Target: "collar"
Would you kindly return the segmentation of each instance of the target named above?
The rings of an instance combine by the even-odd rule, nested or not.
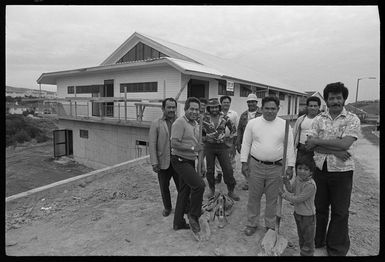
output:
[[[161,118],[163,121],[167,121],[168,119],[163,115]],[[172,121],[171,122],[175,121],[176,117],[176,116],[173,118],[168,120]]]
[[[348,112],[345,108],[345,106],[344,106],[341,112],[335,119],[339,118],[341,116],[346,117]],[[326,109],[325,112],[321,113],[321,115],[325,116],[323,117],[327,117],[331,119],[332,119],[331,115],[330,114],[329,109]]]
[[[183,115],[183,117],[187,123],[191,124],[191,125],[195,126],[196,122],[195,120],[190,120],[185,116],[187,115]]]

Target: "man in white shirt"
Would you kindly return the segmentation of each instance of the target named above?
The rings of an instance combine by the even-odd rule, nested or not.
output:
[[[285,120],[281,118],[276,117],[279,110],[279,99],[274,96],[269,96],[262,99],[262,116],[251,120],[247,124],[244,132],[241,150],[242,173],[247,178],[249,186],[249,195],[247,207],[247,224],[244,232],[248,237],[255,233],[259,225],[260,211],[260,204],[262,195],[264,192],[266,197],[265,220],[265,228],[275,229],[277,200],[280,186],[282,185],[282,169],[285,165],[282,163],[285,133]],[[293,173],[293,168],[295,164],[295,159],[292,130],[290,129],[288,134],[287,163],[286,176],[291,180]],[[248,163],[249,153],[250,158]]]
[[[237,127],[238,123],[238,115],[235,111],[231,110],[230,111],[231,101],[231,97],[226,95],[220,97],[221,110],[224,114],[228,116],[231,122]],[[226,127],[225,134],[225,143],[229,148],[229,156],[233,170],[234,172],[236,165],[235,157],[236,153],[235,145],[236,141],[236,136],[230,138],[230,131]],[[217,175],[215,181],[218,185],[221,181],[223,172],[221,167],[218,161],[218,159],[216,159],[215,164],[215,168]]]
[[[296,153],[297,158],[298,158],[305,154],[314,155],[314,151],[305,149],[305,143],[307,139],[308,134],[314,119],[320,112],[320,108],[321,102],[320,98],[315,96],[309,96],[306,101],[306,113],[298,118],[293,128],[294,146]]]

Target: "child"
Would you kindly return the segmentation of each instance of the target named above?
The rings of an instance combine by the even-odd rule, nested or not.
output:
[[[305,155],[297,159],[296,166],[296,177],[293,183],[291,184],[288,178],[284,176],[283,181],[287,191],[294,193],[293,195],[283,191],[280,191],[282,198],[287,200],[294,204],[294,216],[297,226],[298,235],[299,239],[300,253],[301,256],[314,256],[314,250],[315,224],[316,221],[314,200],[316,192],[316,184],[312,177],[315,167],[314,159],[310,155]]]

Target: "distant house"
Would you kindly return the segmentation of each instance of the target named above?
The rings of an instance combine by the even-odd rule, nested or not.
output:
[[[134,33],[98,66],[54,72],[44,73],[37,80],[37,84],[51,84],[57,86],[59,127],[66,130],[67,152],[73,152],[74,159],[95,168],[116,164],[148,153],[148,132],[151,121],[162,114],[160,101],[167,97],[175,97],[178,101],[177,115],[182,115],[184,103],[188,97],[204,97],[208,98],[219,97],[226,94],[232,97],[232,109],[240,114],[247,109],[246,98],[252,92],[257,95],[260,107],[262,98],[268,95],[274,95],[280,98],[280,110],[278,115],[285,118],[295,118],[299,111],[299,100],[306,94],[266,76],[255,70],[206,53],[143,34]]]

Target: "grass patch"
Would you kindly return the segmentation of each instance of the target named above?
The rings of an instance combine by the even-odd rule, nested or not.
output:
[[[376,126],[374,125],[367,125],[369,126],[365,126],[361,127],[361,130],[363,137],[370,141],[373,144],[377,146],[379,146],[380,138],[375,135],[371,132],[374,131],[376,131]]]

